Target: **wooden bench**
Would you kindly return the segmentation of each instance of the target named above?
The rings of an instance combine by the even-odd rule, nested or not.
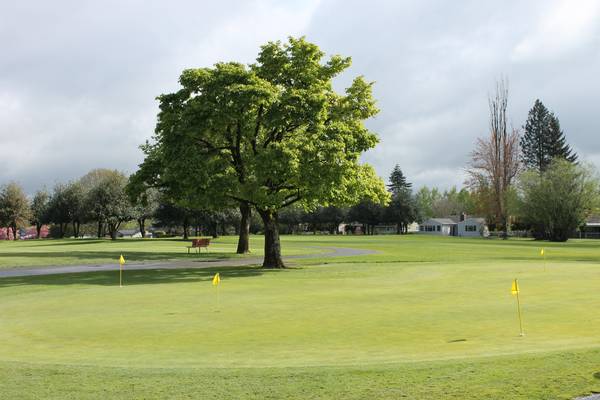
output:
[[[208,251],[208,247],[210,243],[210,239],[206,238],[203,238],[199,239],[193,239],[191,245],[187,246],[188,254],[190,254],[190,250],[192,249],[196,249],[196,252],[199,253],[201,249],[202,248],[206,248],[207,252]]]

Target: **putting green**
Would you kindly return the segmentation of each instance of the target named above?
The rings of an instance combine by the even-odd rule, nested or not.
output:
[[[597,352],[600,347],[600,265],[592,260],[600,255],[597,242],[574,242],[549,251],[546,266],[538,254],[539,243],[520,241],[509,242],[416,237],[344,238],[297,238],[307,246],[311,244],[360,247],[379,250],[378,254],[353,258],[301,260],[294,268],[281,271],[266,271],[252,267],[171,270],[125,271],[125,287],[118,288],[118,274],[109,272],[0,279],[0,363],[26,363],[30,365],[60,365],[71,368],[165,368],[239,371],[246,368],[251,376],[257,368],[335,369],[379,368],[435,362],[459,364],[485,362],[486,357],[539,357],[570,351]],[[515,299],[509,292],[513,278],[520,280],[525,336],[520,338]],[[211,278],[218,270],[222,280],[218,289],[211,285]],[[446,257],[448,263],[434,259]]]

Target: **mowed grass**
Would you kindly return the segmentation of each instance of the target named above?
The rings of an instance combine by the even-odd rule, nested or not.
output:
[[[237,237],[231,236],[224,236],[216,239],[212,239],[208,251],[201,249],[201,254],[187,254],[187,246],[191,245],[191,240],[183,240],[179,238],[157,239],[119,239],[115,241],[100,239],[57,239],[18,241],[0,241],[0,269],[22,267],[103,264],[115,262],[122,253],[129,262],[151,262],[173,260],[194,260],[233,259],[242,257],[263,256],[263,242],[261,236],[252,236],[252,254],[242,256],[235,254],[237,242]],[[286,247],[286,255],[293,255],[319,253],[318,248],[305,246],[307,242],[291,240]]]
[[[446,399],[565,399],[600,390],[600,241],[572,241],[566,244],[545,244],[547,263],[539,256],[540,243],[515,239],[510,241],[412,236],[362,237],[283,237],[284,253],[287,249],[315,251],[320,247],[347,247],[377,250],[377,254],[354,257],[293,259],[294,267],[283,271],[267,271],[254,267],[137,271],[125,271],[125,288],[118,288],[118,274],[105,272],[0,279],[0,397],[13,398],[212,398],[369,399],[387,398]],[[514,277],[520,281],[525,336],[520,338],[515,299],[509,292]],[[220,272],[223,281],[217,292],[210,281],[215,272]],[[154,246],[154,242],[144,241],[138,246]]]

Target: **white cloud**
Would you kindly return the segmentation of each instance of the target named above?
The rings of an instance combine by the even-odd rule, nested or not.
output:
[[[563,0],[548,4],[542,9],[547,10],[538,21],[533,22],[533,28],[516,44],[512,56],[513,60],[520,61],[534,60],[539,58],[550,59],[564,56],[573,51],[586,48],[591,42],[598,41],[600,8],[600,2],[596,0],[579,0],[575,2],[568,0]]]

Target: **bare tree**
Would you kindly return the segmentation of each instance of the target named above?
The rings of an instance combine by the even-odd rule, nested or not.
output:
[[[509,218],[507,205],[511,187],[515,178],[520,171],[519,148],[519,134],[518,130],[508,128],[507,119],[508,88],[504,78],[497,82],[495,95],[489,97],[490,127],[489,137],[477,139],[475,149],[471,154],[471,160],[468,165],[467,172],[469,176],[468,185],[475,190],[489,193],[489,206],[491,214],[495,216],[497,226],[500,226],[503,232],[503,237],[507,238],[509,227]]]

